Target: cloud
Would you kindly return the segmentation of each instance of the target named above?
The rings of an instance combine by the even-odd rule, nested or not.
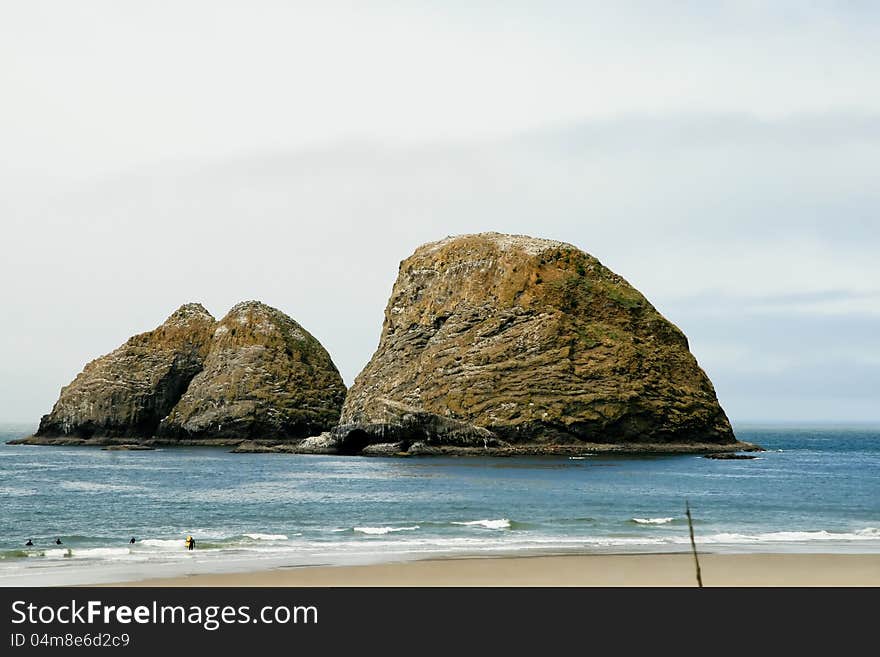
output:
[[[5,92],[0,111],[0,136],[17,177],[25,176],[28,182],[76,180],[149,161],[203,157],[219,158],[276,145],[287,150],[357,137],[399,144],[498,136],[548,125],[630,115],[743,113],[772,119],[819,113],[880,111],[877,10],[866,3],[666,3],[633,2],[443,3],[254,2],[246,4],[188,0],[144,6],[110,1],[82,3],[35,1],[8,6],[0,31],[0,84]]]
[[[731,295],[710,292],[677,300],[674,305],[680,308],[687,308],[692,314],[697,307],[696,314],[704,316],[727,316],[734,314],[741,316],[786,316],[796,319],[812,316],[840,316],[857,318],[870,317],[880,317],[880,290],[868,290],[864,292],[845,290],[826,290],[812,292],[775,295],[771,294],[751,296],[747,294]]]

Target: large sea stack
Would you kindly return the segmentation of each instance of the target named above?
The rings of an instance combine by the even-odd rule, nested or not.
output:
[[[43,417],[36,435],[16,442],[45,444],[116,443],[123,442],[237,444],[244,440],[294,441],[330,429],[337,423],[345,392],[344,384],[328,353],[315,338],[283,312],[252,300],[236,305],[219,323],[199,304],[185,304],[154,331],[132,337],[118,349],[93,361],[63,390],[51,413]]]
[[[697,451],[707,446],[744,447],[736,439],[710,381],[689,350],[685,334],[660,314],[639,292],[593,257],[567,243],[521,236],[488,233],[453,237],[421,246],[402,263],[386,311],[379,346],[349,392],[334,437],[338,450],[353,453],[466,451],[473,448],[504,453],[546,453],[579,451],[586,445],[664,451]]]

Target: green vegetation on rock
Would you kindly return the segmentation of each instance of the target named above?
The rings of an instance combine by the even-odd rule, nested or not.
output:
[[[379,347],[350,390],[334,435],[352,450],[371,444],[485,445],[491,442],[507,445],[542,445],[630,443],[734,443],[734,435],[709,380],[689,351],[686,337],[621,277],[572,245],[529,237],[490,233],[449,238],[422,246],[402,263],[387,307]]]

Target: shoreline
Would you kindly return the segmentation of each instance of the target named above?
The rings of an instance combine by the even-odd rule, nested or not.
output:
[[[249,572],[200,574],[104,584],[113,587],[430,587],[469,587],[542,586],[546,587],[617,586],[696,586],[693,556],[687,552],[670,553],[596,554],[443,558],[364,565],[281,567]],[[798,553],[761,553],[739,554],[705,553],[699,556],[704,586],[861,586],[880,587],[880,554]]]
[[[738,441],[731,443],[587,443],[561,444],[528,443],[486,447],[468,447],[445,445],[427,446],[416,452],[401,451],[393,445],[377,445],[356,454],[347,454],[331,448],[301,447],[299,442],[266,441],[245,439],[174,439],[107,437],[89,438],[32,436],[5,441],[9,445],[79,447],[96,447],[125,450],[144,450],[160,447],[229,447],[232,454],[260,453],[347,456],[377,456],[406,458],[428,456],[484,456],[503,457],[526,456],[647,455],[702,455],[719,453],[752,452],[765,451],[762,447],[753,443]]]

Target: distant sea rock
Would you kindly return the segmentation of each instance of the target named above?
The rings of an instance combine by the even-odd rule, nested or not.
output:
[[[142,443],[227,444],[255,438],[291,440],[328,430],[337,423],[346,388],[328,353],[314,337],[284,313],[259,302],[251,301],[238,304],[218,323],[200,304],[185,304],[155,330],[133,337],[118,349],[89,363],[70,385],[64,387],[51,413],[43,417],[36,435],[19,442],[48,444],[125,443],[138,438]]]
[[[349,391],[334,436],[340,452],[369,453],[371,444],[385,452],[413,450],[423,453],[482,450],[495,453],[566,453],[586,445],[633,446],[633,451],[725,450],[738,443],[709,379],[690,352],[686,336],[654,308],[642,294],[592,256],[567,243],[522,236],[487,233],[449,238],[422,246],[401,263],[387,308],[378,348]]]
[[[759,458],[751,454],[741,454],[733,452],[723,452],[721,453],[713,453],[704,455],[704,458],[718,460],[749,460]]]
[[[337,423],[346,391],[343,381],[330,356],[317,339],[284,313],[259,302],[250,301],[238,304],[219,322],[214,330],[202,371],[193,379],[185,392],[158,430],[159,437],[194,437],[254,439],[304,438],[330,428]]]

